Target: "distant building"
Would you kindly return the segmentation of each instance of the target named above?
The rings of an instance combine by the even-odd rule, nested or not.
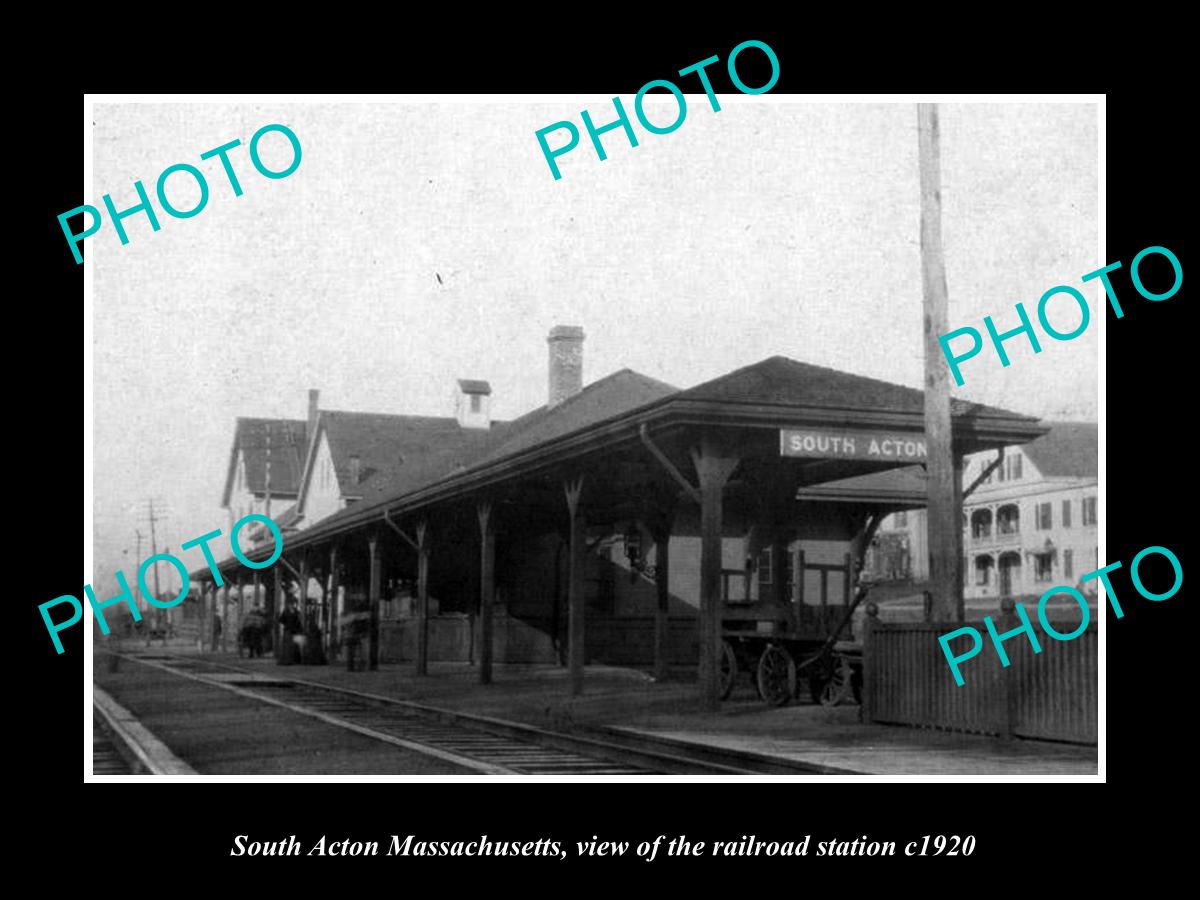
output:
[[[229,526],[250,513],[267,514],[278,521],[286,510],[296,502],[307,444],[308,423],[301,420],[238,417],[228,463],[227,476],[221,504],[228,512]],[[315,395],[309,399],[315,405]]]
[[[1038,594],[1055,585],[1072,585],[1089,594],[1096,594],[1096,580],[1080,585],[1080,576],[1098,568],[1097,515],[1097,473],[1098,433],[1096,423],[1049,423],[1051,432],[1023,446],[1006,448],[1003,461],[964,502],[964,596],[969,599]],[[889,515],[882,523],[867,566],[876,579],[924,581],[929,576],[925,510]],[[996,459],[994,452],[967,456],[962,480],[966,490]]]

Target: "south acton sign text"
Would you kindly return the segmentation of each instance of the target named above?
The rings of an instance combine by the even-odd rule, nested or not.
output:
[[[782,456],[818,458],[921,461],[927,459],[927,444],[923,435],[874,431],[845,431],[814,429],[780,429],[780,451]]]

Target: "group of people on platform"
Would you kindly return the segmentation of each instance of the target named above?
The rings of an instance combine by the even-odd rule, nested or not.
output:
[[[301,617],[296,599],[290,595],[286,598],[284,611],[277,618],[278,628],[275,655],[279,665],[323,665],[327,663],[322,632],[318,623],[318,617],[310,612],[307,621]],[[238,656],[263,657],[272,631],[268,616],[262,608],[257,605],[243,617],[238,636]],[[369,629],[369,614],[363,610],[342,615],[338,621],[341,633],[341,648],[344,652],[348,668],[353,670],[357,659],[361,654],[360,646],[366,639]],[[213,617],[213,646],[217,645],[223,630],[222,618],[218,615]],[[331,646],[331,652],[336,656],[337,648]]]

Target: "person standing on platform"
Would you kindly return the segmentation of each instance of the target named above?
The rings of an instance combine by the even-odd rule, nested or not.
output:
[[[279,665],[289,665],[298,662],[300,655],[297,637],[303,638],[303,625],[296,607],[296,601],[288,596],[286,607],[279,620],[283,635],[281,653],[279,659]]]
[[[367,636],[369,629],[369,612],[360,609],[348,613],[339,619],[339,629],[342,634],[348,672],[356,669],[356,659],[359,654],[363,639]]]

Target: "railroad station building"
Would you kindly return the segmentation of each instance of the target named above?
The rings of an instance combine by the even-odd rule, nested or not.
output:
[[[227,636],[236,633],[236,609],[246,584],[265,591],[270,614],[286,588],[335,654],[349,613],[368,617],[367,663],[413,660],[420,676],[436,661],[470,662],[485,685],[493,678],[493,661],[558,663],[569,667],[571,692],[582,691],[586,663],[643,666],[662,676],[670,665],[698,665],[701,698],[709,709],[716,705],[722,630],[742,628],[799,635],[827,633],[846,607],[874,533],[885,516],[925,506],[923,394],[919,390],[776,356],[684,390],[625,368],[584,385],[582,328],[558,325],[549,335],[547,403],[509,422],[490,419],[491,385],[477,378],[459,380],[455,413],[442,418],[324,411],[311,391],[307,420],[278,420],[293,442],[266,456],[251,419],[239,419],[224,496],[231,513],[281,506],[284,556],[268,570],[253,573],[231,558],[218,563],[228,587],[216,590],[209,569],[196,570],[212,611],[224,608]],[[956,460],[1026,444],[1047,431],[1032,417],[955,399],[951,408]],[[251,559],[266,559],[274,550],[270,540],[245,550]],[[276,453],[286,458],[286,476],[275,472]]]

